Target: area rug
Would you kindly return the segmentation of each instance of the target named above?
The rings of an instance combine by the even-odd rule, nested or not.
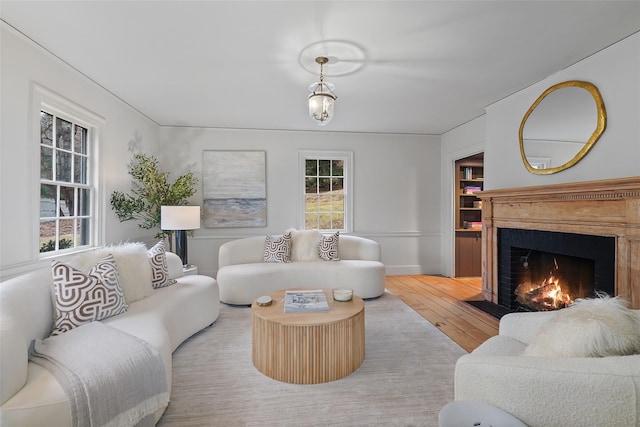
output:
[[[432,426],[438,425],[438,413],[443,406],[453,400],[453,375],[456,360],[467,352],[392,294],[386,291],[382,296],[365,302],[366,353],[364,362],[353,374],[336,381],[312,385],[298,385],[279,382],[262,374],[253,366],[251,358],[251,308],[222,305],[219,318],[214,324],[184,342],[173,354],[173,385],[170,404],[158,425],[163,426]]]

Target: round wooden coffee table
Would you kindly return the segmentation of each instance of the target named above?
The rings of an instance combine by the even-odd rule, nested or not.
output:
[[[363,362],[365,355],[364,301],[355,295],[350,302],[339,302],[333,301],[331,289],[323,289],[329,305],[329,312],[295,313],[284,313],[284,301],[285,289],[268,294],[273,299],[273,303],[267,307],[258,306],[255,300],[252,306],[252,358],[254,366],[262,373],[274,379],[288,383],[303,384],[313,384],[337,380],[354,372]]]

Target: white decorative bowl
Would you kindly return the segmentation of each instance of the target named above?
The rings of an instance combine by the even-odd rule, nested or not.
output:
[[[353,296],[353,289],[339,288],[337,289],[333,289],[333,299],[336,301],[343,302],[347,302],[352,300]]]

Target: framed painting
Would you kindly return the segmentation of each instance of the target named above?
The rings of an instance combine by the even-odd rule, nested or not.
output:
[[[266,195],[266,151],[232,151],[204,150],[202,162],[204,228],[265,227],[267,202]]]

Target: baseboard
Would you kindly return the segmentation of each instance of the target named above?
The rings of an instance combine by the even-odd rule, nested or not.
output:
[[[424,274],[420,265],[385,265],[386,271],[386,275],[390,276],[409,275],[417,275]]]

